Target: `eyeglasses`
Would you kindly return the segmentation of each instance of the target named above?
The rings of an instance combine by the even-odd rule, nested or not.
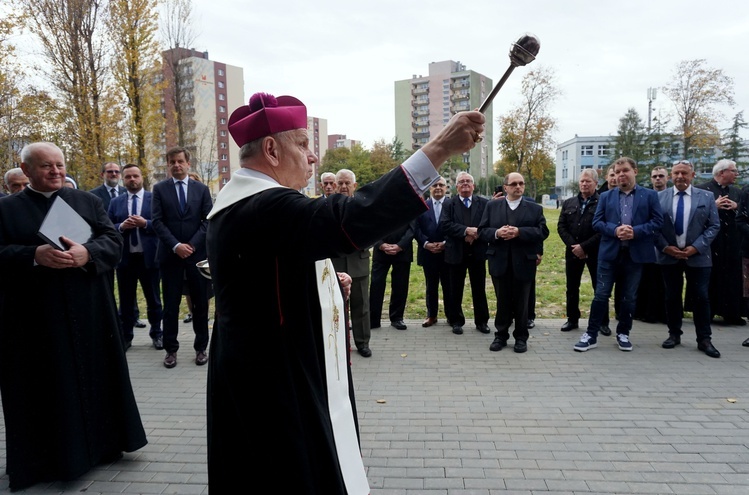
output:
[[[115,170],[106,170],[106,173],[108,174],[117,175],[118,175],[122,172]]]
[[[512,187],[523,186],[526,184],[523,182],[513,182],[505,185]]]
[[[725,171],[734,173],[738,173],[739,172],[738,169],[732,168],[734,169],[732,169],[728,168],[730,169],[725,169]]]
[[[458,183],[456,184],[471,184],[474,182],[471,180],[461,180],[456,182]]]
[[[446,184],[438,183],[437,184],[433,184],[432,187],[436,188],[441,187],[439,188],[446,187]]]
[[[655,174],[650,177],[652,178],[663,178],[667,177],[663,174]]]
[[[690,166],[692,165],[690,161],[686,160],[678,160],[680,161],[676,161],[671,165],[677,165],[681,164],[690,165]]]

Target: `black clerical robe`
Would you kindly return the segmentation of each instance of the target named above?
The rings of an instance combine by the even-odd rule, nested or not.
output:
[[[93,230],[92,240],[84,244],[92,259],[84,268],[52,269],[34,264],[35,248],[43,243],[37,232],[51,203],[46,197],[28,189],[0,200],[0,271],[4,274],[0,288],[0,389],[5,420],[7,467],[11,488],[22,488],[40,481],[74,479],[101,462],[114,459],[123,451],[134,451],[147,443],[131,385],[128,368],[119,334],[113,288],[113,270],[119,260],[122,240],[105,213],[100,199],[87,192],[65,188],[56,192],[87,221]]]
[[[210,218],[207,237],[209,262],[216,298],[216,324],[211,341],[208,381],[208,463],[209,489],[212,495],[232,492],[248,480],[263,479],[287,493],[330,495],[346,494],[328,409],[321,316],[315,262],[368,247],[389,232],[405,224],[427,209],[423,199],[412,188],[402,170],[397,168],[373,183],[360,188],[352,199],[338,194],[313,200],[296,191],[278,186],[240,200]],[[348,398],[354,403],[352,386]]]

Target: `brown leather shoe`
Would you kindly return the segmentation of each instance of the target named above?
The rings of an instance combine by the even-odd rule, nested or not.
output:
[[[165,358],[164,361],[164,365],[165,367],[170,369],[175,367],[177,363],[176,352],[172,352],[174,353],[167,353]]]
[[[196,360],[195,358],[196,365],[201,366],[206,364],[208,360],[208,357],[205,351],[198,351],[196,354]]]
[[[422,327],[429,327],[436,324],[439,320],[435,317],[427,317],[422,324]]]

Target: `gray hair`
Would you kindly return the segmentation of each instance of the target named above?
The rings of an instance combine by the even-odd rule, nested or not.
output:
[[[337,180],[340,174],[350,174],[352,183],[356,183],[356,177],[353,171],[352,171],[348,169],[340,169],[335,175]]]
[[[336,175],[334,173],[330,172],[325,172],[320,175],[320,181],[321,183],[324,182],[325,178],[331,177],[332,178],[335,180]]]
[[[727,169],[731,166],[736,166],[736,162],[732,160],[728,159],[720,159],[714,166],[712,170],[713,176],[717,176],[721,172]]]
[[[25,176],[24,172],[23,171],[20,167],[15,167],[17,168],[12,168],[7,171],[4,175],[4,182],[7,184],[11,177],[16,176]]]
[[[598,179],[598,173],[596,169],[590,168],[586,168],[582,170],[580,174],[580,179],[584,176],[589,176],[592,181],[597,183]]]
[[[261,137],[243,145],[240,149],[239,155],[240,163],[257,155],[261,152],[263,140],[267,137],[271,137],[280,142],[283,141],[285,145],[291,141],[291,133],[299,129],[291,129],[293,130],[284,131]]]
[[[34,142],[36,143],[31,143],[24,146],[20,154],[22,163],[31,164],[34,156],[37,151],[41,148],[52,148],[58,151],[62,155],[64,156],[61,149],[55,144],[50,142]]]

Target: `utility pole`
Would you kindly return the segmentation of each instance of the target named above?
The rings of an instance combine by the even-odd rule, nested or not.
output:
[[[648,102],[648,134],[651,130],[652,112],[652,106],[653,102],[656,98],[657,94],[657,88],[648,88],[647,92]]]

